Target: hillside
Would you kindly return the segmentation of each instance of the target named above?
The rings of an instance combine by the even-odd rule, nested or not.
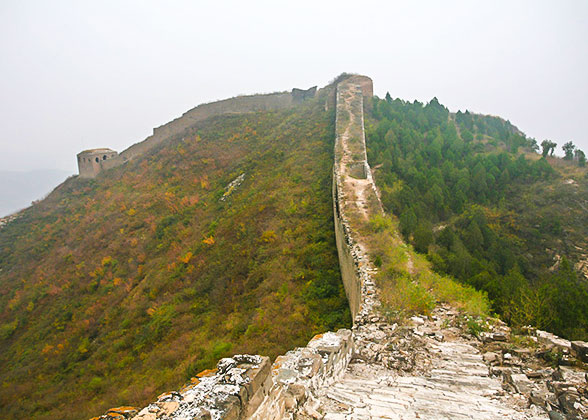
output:
[[[24,211],[21,217],[0,230],[0,405],[3,418],[68,419],[89,418],[112,406],[124,404],[143,405],[162,391],[176,387],[200,370],[212,367],[221,356],[244,352],[274,356],[307,341],[313,334],[350,325],[350,316],[340,278],[334,240],[331,189],[334,132],[332,112],[325,112],[323,103],[312,101],[287,110],[210,118],[193,126],[185,135],[171,139],[141,157],[90,180],[70,178],[42,202]]]
[[[70,174],[68,172],[59,170],[38,170],[34,171],[0,171],[0,217],[6,216],[26,207],[30,206],[32,201],[41,199],[49,193]]]
[[[588,186],[586,170],[576,162],[551,157],[543,158],[537,152],[537,143],[508,122],[499,118],[466,113],[452,114],[435,99],[426,104],[407,102],[387,96],[384,100],[374,99],[366,132],[369,158],[387,211],[397,215],[403,237],[431,261],[437,271],[487,292],[493,303],[493,309],[514,326],[534,325],[570,339],[588,339],[588,281],[582,272],[588,253]]]

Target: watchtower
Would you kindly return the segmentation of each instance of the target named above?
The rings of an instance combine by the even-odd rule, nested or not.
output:
[[[117,152],[108,148],[99,148],[97,149],[92,149],[83,151],[77,154],[77,158],[79,171],[79,176],[83,178],[93,178],[102,171],[107,160],[115,158],[118,154]]]

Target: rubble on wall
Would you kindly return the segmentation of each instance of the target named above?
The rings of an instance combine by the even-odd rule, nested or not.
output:
[[[570,343],[568,357],[559,359],[556,363],[545,354],[562,351],[567,348],[565,341],[547,333],[550,341],[542,341],[546,333],[531,331],[524,336],[514,335],[508,327],[498,320],[485,321],[466,317],[450,307],[442,305],[436,308],[430,316],[415,316],[405,325],[391,324],[383,320],[355,327],[353,331],[354,353],[349,365],[339,380],[321,389],[296,412],[296,419],[353,419],[386,418],[457,419],[577,419],[588,418],[587,366],[578,359],[583,354],[584,344],[578,343],[575,349]],[[473,325],[480,327],[483,331],[475,335]]]
[[[529,329],[529,335],[511,337],[510,329],[501,324],[500,329],[508,339],[496,339],[496,335],[483,335],[478,347],[489,365],[491,374],[501,378],[505,391],[518,394],[524,398],[528,404],[541,407],[554,418],[559,418],[554,413],[561,414],[566,419],[579,419],[588,418],[588,368],[586,355],[588,350],[588,344],[580,341],[570,342],[544,331]],[[497,327],[493,324],[490,328],[494,332]]]
[[[269,358],[255,355],[236,355],[230,358],[221,359],[215,370],[203,371],[178,391],[161,394],[155,402],[140,410],[132,407],[125,407],[108,410],[105,414],[90,420],[121,420],[125,419],[140,420],[193,420],[235,420],[243,418],[252,408],[260,403],[267,392],[270,364]]]

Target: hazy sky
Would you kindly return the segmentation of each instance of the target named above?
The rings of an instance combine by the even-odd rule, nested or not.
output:
[[[231,96],[324,85],[342,71],[364,73],[374,79],[375,93],[382,98],[388,90],[393,97],[426,101],[435,96],[452,111],[464,109],[506,117],[531,137],[552,139],[560,145],[571,140],[588,152],[588,1],[495,1],[278,1],[123,1],[51,1],[0,0],[0,170],[52,168],[76,171],[75,153],[87,148],[109,147],[120,151],[151,134],[152,128],[171,120],[197,104]]]

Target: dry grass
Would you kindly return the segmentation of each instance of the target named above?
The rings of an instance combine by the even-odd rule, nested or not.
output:
[[[368,247],[371,260],[381,267],[376,279],[384,313],[397,320],[416,314],[427,314],[439,303],[447,303],[469,315],[476,316],[484,316],[490,313],[490,304],[485,293],[477,291],[472,287],[463,285],[446,276],[442,276],[434,272],[426,258],[415,252],[411,246],[404,243],[400,237],[397,220],[393,217],[376,215],[363,225],[360,233]]]

